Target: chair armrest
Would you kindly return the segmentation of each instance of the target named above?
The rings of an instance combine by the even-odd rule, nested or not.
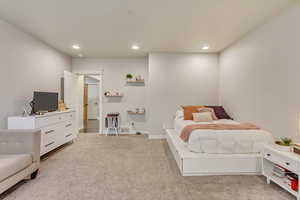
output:
[[[31,154],[33,157],[33,161],[35,162],[39,162],[40,160],[40,152],[41,134],[41,130],[36,129],[32,129],[30,130],[0,130],[0,154]]]

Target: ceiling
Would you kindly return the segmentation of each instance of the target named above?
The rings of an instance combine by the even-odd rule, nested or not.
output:
[[[298,0],[22,0],[0,0],[0,18],[5,20],[17,26],[57,49],[72,56],[77,56],[79,52],[71,48],[72,44],[79,44],[84,57],[128,57],[145,56],[149,52],[203,52],[202,45],[209,45],[210,49],[204,52],[219,52],[244,35],[291,5]],[[141,50],[132,50],[130,45],[138,44]]]

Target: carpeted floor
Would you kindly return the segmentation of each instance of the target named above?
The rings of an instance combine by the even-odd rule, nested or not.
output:
[[[44,158],[41,167],[39,176],[34,181],[24,181],[20,183],[0,197],[0,199],[11,200],[128,200],[224,200],[277,200],[296,199],[286,192],[273,184],[267,185],[264,178],[260,176],[221,176],[199,177],[181,177],[165,140],[149,140],[142,136],[102,136],[94,134],[80,134],[79,138],[72,144],[66,146]]]

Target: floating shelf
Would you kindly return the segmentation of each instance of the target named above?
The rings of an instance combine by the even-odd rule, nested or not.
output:
[[[145,83],[145,81],[143,80],[127,80],[127,83]]]
[[[106,97],[123,97],[123,95],[103,95]]]
[[[144,115],[145,113],[146,112],[141,112],[131,111],[127,111],[128,114],[137,115]]]

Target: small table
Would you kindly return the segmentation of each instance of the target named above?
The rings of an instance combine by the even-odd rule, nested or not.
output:
[[[275,145],[267,145],[269,146],[265,146],[263,153],[263,158],[262,162],[263,170],[262,168],[263,174],[267,179],[267,183],[270,185],[271,181],[275,183],[293,195],[298,199],[296,200],[300,200],[300,197],[299,188],[298,191],[293,190],[290,185],[286,182],[286,178],[282,178],[278,176],[276,176],[273,172],[273,168],[276,164],[277,165],[290,171],[298,175],[300,174],[299,172],[300,162],[300,155],[294,154],[296,153],[290,152],[280,151],[276,149]],[[299,187],[299,182],[298,184],[298,189]]]

